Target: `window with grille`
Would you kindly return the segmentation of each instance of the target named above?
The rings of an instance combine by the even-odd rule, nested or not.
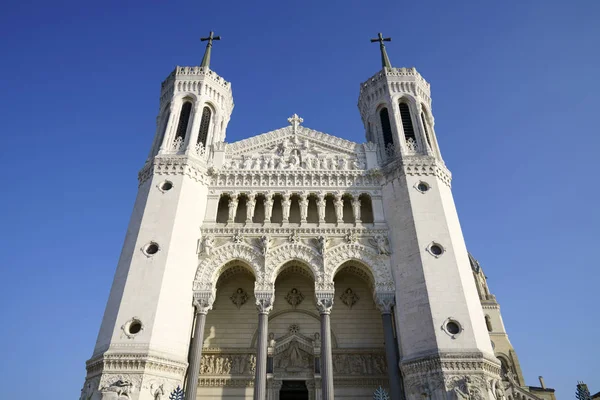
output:
[[[382,126],[384,145],[386,148],[389,144],[393,144],[393,138],[390,121],[388,112],[387,108],[383,108],[380,112],[381,126]]]
[[[190,116],[191,112],[192,104],[191,102],[185,102],[182,107],[181,111],[177,130],[176,134],[176,138],[185,139],[186,134]]]
[[[415,135],[411,117],[409,108],[406,103],[400,103],[399,105],[402,123],[404,131],[404,135],[407,140],[410,138],[415,140]]]
[[[205,106],[203,109],[200,126],[197,143],[202,143],[205,147],[210,124],[211,115],[212,113],[209,107]]]

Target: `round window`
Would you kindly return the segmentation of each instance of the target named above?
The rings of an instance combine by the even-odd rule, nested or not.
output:
[[[433,255],[438,256],[442,254],[443,253],[443,249],[440,245],[436,244],[434,244],[430,246],[430,250]]]
[[[417,189],[422,192],[425,192],[429,190],[429,185],[427,183],[423,182],[419,182],[417,186]]]
[[[129,328],[129,333],[133,335],[138,333],[141,331],[142,327],[141,322],[138,320],[134,320],[130,323]]]
[[[159,247],[157,243],[152,242],[145,247],[144,252],[148,255],[152,255],[156,254],[159,250]]]
[[[164,182],[159,185],[161,186],[159,186],[162,191],[168,191],[172,189],[173,187],[173,183],[169,181],[164,181]]]
[[[460,331],[460,326],[454,321],[448,321],[446,325],[446,329],[448,332],[449,333],[453,335],[458,334]]]

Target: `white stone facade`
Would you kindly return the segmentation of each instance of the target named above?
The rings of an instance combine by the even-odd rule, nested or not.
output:
[[[482,286],[467,252],[450,189],[451,177],[442,160],[434,131],[429,84],[413,69],[385,68],[360,86],[359,106],[368,141],[361,145],[304,127],[302,119],[293,114],[286,127],[233,143],[225,143],[226,128],[233,109],[232,86],[207,67],[179,67],[163,82],[157,130],[148,160],[139,174],[139,191],[93,356],[87,363],[88,372],[81,399],[167,399],[176,386],[185,387],[186,398],[211,399],[231,398],[284,399],[286,387],[298,383],[309,399],[371,399],[379,385],[392,392],[392,399],[446,398],[499,399],[501,363],[494,355],[489,335],[506,337],[504,329],[488,334],[489,322],[501,327],[498,303],[483,305]],[[507,339],[502,351],[513,351]]]

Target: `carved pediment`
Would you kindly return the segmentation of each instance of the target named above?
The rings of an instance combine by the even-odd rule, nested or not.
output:
[[[291,126],[232,143],[227,146],[226,159],[224,165],[224,169],[263,170],[363,170],[366,166],[364,149],[363,145],[300,126],[296,123]]]
[[[310,345],[306,339],[300,336],[292,335],[282,342],[278,344],[275,350],[274,364],[275,370],[290,372],[311,371],[314,367],[314,354],[312,345]]]

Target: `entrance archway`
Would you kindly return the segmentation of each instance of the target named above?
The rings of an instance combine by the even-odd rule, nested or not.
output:
[[[309,396],[308,389],[305,381],[301,380],[283,380],[280,392],[279,400],[308,400]]]

